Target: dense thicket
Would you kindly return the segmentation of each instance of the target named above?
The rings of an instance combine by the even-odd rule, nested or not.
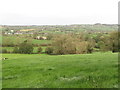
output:
[[[50,48],[48,48],[50,49],[46,51],[48,52],[49,51],[53,54],[62,54],[60,55],[65,54],[81,54],[88,53],[92,53],[94,46],[95,48],[95,43],[93,39],[86,39],[85,41],[85,37],[78,35],[77,36],[70,34],[65,34],[63,35],[56,35],[53,39],[52,47]],[[51,49],[52,48],[52,51]]]

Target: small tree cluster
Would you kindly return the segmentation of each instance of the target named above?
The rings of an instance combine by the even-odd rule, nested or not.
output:
[[[38,51],[36,52],[41,53],[42,52],[42,48],[40,47],[38,47]]]
[[[0,53],[8,53],[7,49],[2,49],[1,48]]]
[[[102,51],[107,51],[118,52],[120,49],[120,44],[119,46],[120,39],[118,37],[120,36],[120,32],[116,32],[118,31],[109,33],[109,35],[107,36],[101,36],[100,39],[101,41],[98,43],[100,47],[101,52]]]
[[[53,54],[53,47],[48,47],[45,49],[45,53],[49,54]]]
[[[19,45],[19,53],[29,54],[33,53],[33,45],[30,43],[26,41],[25,41]]]
[[[33,53],[33,45],[26,40],[27,41],[25,41],[18,46],[20,47],[16,47],[13,49],[13,53],[20,53],[25,54],[29,54]]]
[[[19,48],[18,47],[14,47],[13,52],[14,53],[19,53]]]

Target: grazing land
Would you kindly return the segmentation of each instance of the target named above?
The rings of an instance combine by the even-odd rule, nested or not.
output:
[[[3,54],[3,57],[9,59],[3,60],[2,64],[3,68],[3,88],[117,88],[118,82],[118,53],[107,52],[103,53],[97,52],[99,53],[87,54],[83,54],[63,55],[57,55],[37,54]]]
[[[39,26],[35,25],[21,26],[16,26],[2,25],[0,28],[1,32],[0,33],[0,37],[1,43],[0,52],[2,55],[2,87],[5,88],[118,88],[118,54],[120,50],[120,46],[118,43],[120,40],[118,37],[120,37],[120,32],[118,32],[118,26],[115,24],[102,24],[98,23],[96,24],[90,24],[83,25],[85,24],[77,25],[76,24],[70,25],[47,25]]]
[[[2,44],[10,43],[11,45],[11,43],[15,45],[18,44],[22,43],[24,40],[29,40],[31,43],[36,44],[48,44],[52,41],[48,40],[39,40],[33,39],[29,37],[21,36],[17,36],[14,35],[10,36],[3,36],[2,39]]]

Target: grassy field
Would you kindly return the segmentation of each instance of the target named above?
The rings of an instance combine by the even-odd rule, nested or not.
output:
[[[35,54],[30,54],[32,55],[24,54],[3,54],[3,57],[9,58],[8,59],[2,62],[3,68],[3,88],[117,88],[118,80],[118,54],[116,53],[106,52],[108,53],[95,53],[91,54],[71,55],[55,55]]]
[[[2,39],[2,44],[7,44],[12,43],[16,45],[17,44],[19,44],[26,40],[28,40],[33,44],[48,44],[52,42],[49,40],[40,40],[32,39],[27,37],[27,38],[24,36],[3,36]]]
[[[48,44],[52,42],[49,40],[38,40],[32,39],[32,43],[35,44]]]

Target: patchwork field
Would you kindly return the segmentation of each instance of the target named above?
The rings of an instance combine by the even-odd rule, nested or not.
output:
[[[55,55],[35,54],[30,54],[32,55],[26,54],[3,54],[3,58],[8,58],[8,59],[3,61],[2,63],[3,69],[3,88],[117,88],[118,80],[118,53],[115,53],[108,52],[104,53],[99,53],[75,55]]]

